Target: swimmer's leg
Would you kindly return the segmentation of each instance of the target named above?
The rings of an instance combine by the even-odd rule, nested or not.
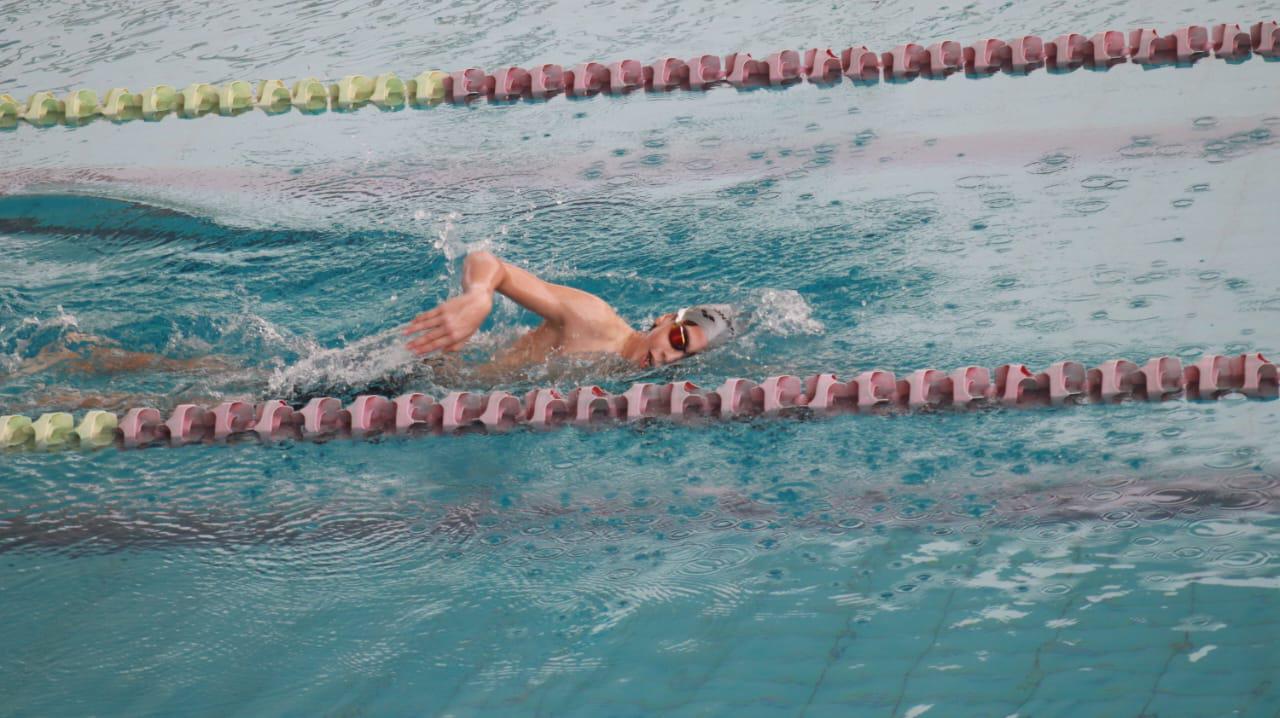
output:
[[[151,371],[170,373],[192,373],[226,371],[238,368],[229,358],[215,355],[182,360],[165,357],[158,354],[127,351],[111,340],[77,332],[67,333],[65,342],[45,347],[34,357],[24,362],[9,375],[13,377],[32,376],[60,366],[77,373],[88,375],[118,374]],[[80,351],[73,350],[69,345],[77,346]]]
[[[179,399],[169,395],[155,394],[133,394],[118,392],[103,392],[83,391],[68,388],[52,393],[45,393],[21,405],[8,408],[3,413],[44,413],[52,411],[72,411],[103,410],[122,415],[130,409],[137,407],[149,407],[156,408],[166,415],[177,404],[194,404],[209,409],[225,401],[241,399],[252,402],[253,398],[196,396],[184,396]]]
[[[217,371],[228,371],[238,367],[227,358],[215,355],[187,359],[174,359],[151,353],[129,351],[112,347],[106,348],[94,347],[90,349],[88,357],[77,357],[77,360],[68,362],[68,366],[82,374],[117,374],[150,371],[168,373],[191,373]]]

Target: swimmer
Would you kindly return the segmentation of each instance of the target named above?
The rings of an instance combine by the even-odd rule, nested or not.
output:
[[[388,366],[386,374],[354,385],[331,379],[323,361],[302,365],[303,371],[278,384],[254,369],[238,367],[230,358],[213,356],[182,360],[126,350],[110,339],[72,331],[11,372],[0,369],[0,384],[22,377],[40,379],[51,374],[115,377],[126,374],[166,373],[192,376],[198,383],[199,397],[188,393],[194,386],[151,397],[117,392],[99,393],[91,389],[51,387],[42,380],[40,397],[32,396],[30,408],[21,402],[8,406],[1,396],[0,405],[6,412],[49,408],[122,410],[135,405],[167,406],[180,402],[211,404],[228,397],[254,401],[259,397],[279,397],[298,404],[316,396],[353,396],[363,393],[398,394],[426,381],[445,386],[487,386],[531,380],[524,370],[537,366],[541,380],[572,381],[668,365],[723,344],[738,334],[735,313],[725,305],[701,305],[662,315],[644,332],[631,327],[606,301],[585,291],[545,281],[486,252],[473,252],[464,260],[462,293],[415,317],[403,330],[407,348],[421,358],[407,365]],[[486,363],[466,365],[455,356],[477,332],[492,310],[496,292],[543,318],[541,324],[499,351]],[[379,338],[322,355],[339,366],[379,356],[386,344]]]
[[[542,323],[496,354],[489,367],[500,372],[547,361],[553,355],[602,355],[618,357],[641,370],[665,365],[719,346],[737,335],[734,312],[726,305],[700,305],[661,315],[646,332],[631,327],[605,300],[582,290],[550,283],[485,251],[471,252],[464,261],[462,293],[415,317],[403,330],[407,348],[419,355],[459,351],[478,330],[492,310],[495,291],[541,317]]]

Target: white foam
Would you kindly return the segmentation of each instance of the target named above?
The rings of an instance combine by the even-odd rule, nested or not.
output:
[[[1203,647],[1188,655],[1188,660],[1193,663],[1197,662],[1209,654],[1209,653],[1217,648],[1217,645],[1210,644]]]
[[[291,365],[274,371],[268,383],[269,393],[274,396],[286,396],[304,392],[307,387],[343,384],[353,386],[368,384],[412,363],[416,357],[404,346],[397,329],[379,334],[372,335],[345,346],[331,349],[318,349]]]
[[[767,332],[782,336],[790,336],[796,334],[822,334],[825,330],[824,325],[812,317],[812,308],[796,290],[763,289],[758,297],[755,319]]]

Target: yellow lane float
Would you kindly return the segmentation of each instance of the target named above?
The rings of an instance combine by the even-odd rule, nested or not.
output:
[[[246,81],[237,80],[229,83],[218,90],[218,108],[220,113],[224,115],[234,115],[248,110],[253,107],[255,98],[252,85]]]
[[[406,85],[395,73],[385,73],[376,77],[370,101],[382,107],[399,107],[405,105],[406,93]]]
[[[289,89],[282,80],[264,80],[259,83],[255,103],[257,107],[269,113],[288,111],[292,98]]]
[[[178,95],[173,87],[166,85],[157,85],[142,93],[141,109],[144,117],[151,118],[162,115],[177,109],[179,102]]]
[[[132,93],[126,88],[111,88],[104,96],[101,108],[101,114],[109,119],[117,121],[131,119],[142,110],[142,95]]]
[[[50,449],[61,448],[66,445],[74,434],[74,417],[69,413],[63,412],[43,413],[32,425],[34,443],[37,449]]]
[[[32,421],[27,417],[22,415],[6,415],[0,417],[0,448],[11,448],[23,446],[32,439],[33,435]]]
[[[90,119],[100,113],[97,95],[92,90],[83,89],[70,92],[64,101],[64,111],[65,119],[69,122],[76,122]]]
[[[292,103],[294,107],[305,113],[318,113],[326,110],[329,97],[328,92],[323,83],[316,79],[309,77],[295,82],[292,93]]]
[[[109,412],[98,410],[92,410],[87,412],[75,430],[81,445],[86,446],[99,447],[108,445],[113,442],[118,423],[118,416]]]
[[[449,75],[441,71],[429,70],[420,74],[409,82],[409,91],[414,103],[419,106],[434,103],[443,102],[446,98],[447,92],[446,81]]]
[[[218,90],[208,83],[192,83],[185,88],[180,95],[179,113],[188,118],[200,116],[218,108],[219,104]]]

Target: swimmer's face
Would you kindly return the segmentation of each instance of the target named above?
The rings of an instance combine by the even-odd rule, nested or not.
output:
[[[648,368],[672,363],[702,351],[707,347],[707,339],[702,329],[696,325],[686,324],[682,327],[688,340],[683,350],[676,347],[680,342],[674,313],[668,313],[658,318],[647,334],[647,354],[642,360],[642,367]]]

